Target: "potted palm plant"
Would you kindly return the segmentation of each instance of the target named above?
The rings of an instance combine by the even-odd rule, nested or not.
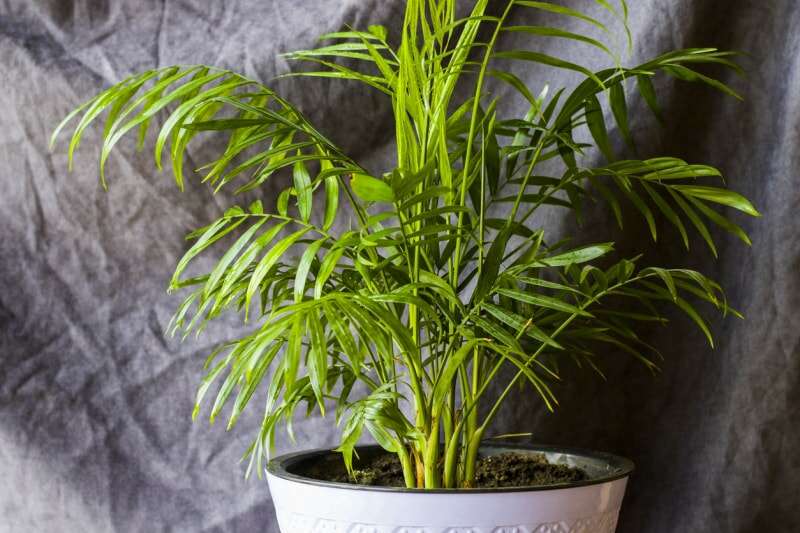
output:
[[[193,244],[178,264],[169,288],[187,292],[168,329],[173,333],[198,331],[225,311],[239,313],[253,332],[219,347],[210,356],[197,395],[195,417],[212,386],[217,393],[210,409],[211,422],[228,406],[228,426],[232,428],[252,399],[266,404],[261,427],[247,453],[250,470],[266,470],[282,531],[417,532],[614,531],[631,462],[608,454],[551,448],[484,444],[489,426],[515,386],[526,384],[552,410],[561,363],[569,360],[600,371],[594,355],[598,343],[610,344],[655,369],[654,352],[633,333],[637,321],[661,321],[658,304],[672,304],[685,313],[712,342],[710,330],[693,302],[700,301],[732,315],[719,285],[697,271],[641,266],[636,258],[613,258],[613,242],[576,245],[553,241],[531,218],[542,208],[564,208],[578,213],[587,197],[605,200],[621,225],[622,202],[633,206],[656,239],[656,213],[676,228],[688,250],[692,227],[716,254],[709,221],[749,242],[745,232],[716,208],[728,206],[754,217],[759,214],[746,198],[722,186],[718,169],[673,158],[618,159],[611,147],[607,117],[631,143],[626,101],[637,92],[658,115],[653,79],[660,74],[708,85],[738,97],[729,87],[697,70],[707,64],[739,71],[729,53],[710,48],[673,50],[635,67],[626,67],[613,47],[589,35],[552,27],[511,24],[511,11],[533,10],[576,21],[607,35],[629,35],[626,3],[596,2],[618,26],[615,30],[585,12],[543,1],[509,0],[501,13],[489,14],[486,0],[473,1],[466,17],[458,18],[456,0],[408,0],[398,39],[389,39],[383,26],[327,34],[324,46],[287,55],[322,68],[293,74],[355,80],[387,95],[395,115],[396,166],[373,174],[341,150],[286,99],[261,83],[230,71],[204,66],[178,66],[138,73],[99,94],[69,114],[52,138],[73,118],[80,117],[69,144],[69,162],[86,128],[105,113],[100,162],[100,178],[105,187],[105,163],[119,139],[136,129],[142,143],[156,116],[166,115],[155,140],[155,162],[159,170],[169,158],[178,187],[184,187],[184,156],[189,142],[203,131],[227,136],[224,150],[202,167],[202,182],[217,190],[234,186],[236,194],[260,190],[275,176],[288,178],[272,210],[259,201],[232,207],[211,224],[188,234]],[[293,454],[265,462],[280,424],[289,426],[298,408],[332,415],[343,431],[336,450]],[[498,44],[505,33],[570,40],[608,55],[610,68],[598,71],[533,50],[503,50]],[[506,65],[533,63],[577,73],[582,79],[572,90],[530,89]],[[505,117],[487,88],[489,79],[509,85],[529,110],[523,116]],[[217,254],[220,258],[210,272],[186,277],[187,267],[201,254]],[[607,161],[601,166],[585,166],[583,153],[596,147]],[[378,445],[358,446],[368,433]]]

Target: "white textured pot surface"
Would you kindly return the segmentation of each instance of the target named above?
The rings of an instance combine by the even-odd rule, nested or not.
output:
[[[628,477],[633,468],[631,461],[612,455],[547,447],[487,446],[482,451],[489,454],[511,451],[543,452],[551,462],[581,467],[589,474],[589,480],[576,483],[534,488],[452,490],[423,490],[374,487],[325,482],[294,474],[310,461],[342,461],[338,454],[326,450],[286,455],[271,461],[267,470],[268,481],[280,528],[282,533],[614,533]],[[359,453],[374,453],[375,447],[364,447]]]

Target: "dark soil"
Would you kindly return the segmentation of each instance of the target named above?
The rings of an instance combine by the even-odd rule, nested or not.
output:
[[[549,463],[543,454],[507,452],[480,458],[477,465],[476,476],[476,488],[488,488],[540,486],[585,480],[588,476],[583,470],[565,465]],[[382,454],[369,458],[365,458],[354,472],[354,479],[350,478],[340,463],[314,463],[301,473],[305,476],[320,480],[373,486],[398,487],[405,487],[400,463],[396,456],[388,454]]]
[[[497,455],[485,457],[479,460],[476,473],[476,483],[478,487],[485,488],[531,486],[539,486],[580,481],[587,479],[587,475],[583,470],[562,464],[550,464],[543,454],[504,453]]]

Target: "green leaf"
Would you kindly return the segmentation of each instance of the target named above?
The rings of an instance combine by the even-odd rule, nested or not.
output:
[[[496,341],[498,341],[507,347],[518,353],[523,353],[522,348],[515,337],[501,327],[486,319],[482,318],[479,316],[473,316],[472,320],[474,324],[490,335]]]
[[[749,237],[743,229],[737,225],[693,197],[689,196],[688,199],[697,209],[713,222],[727,231],[735,235],[747,245],[752,245],[751,241]]]
[[[419,281],[431,287],[438,294],[442,296],[452,305],[457,309],[464,310],[464,306],[454,291],[452,286],[440,277],[426,270],[421,270],[419,273]]]
[[[544,11],[555,13],[579,19],[589,23],[600,29],[605,30],[605,26],[597,20],[571,8],[547,2],[519,0],[515,4],[522,6],[534,8]]]
[[[100,94],[68,115],[56,129],[51,140],[53,142],[55,137],[66,124],[70,120],[81,110],[86,106],[89,106],[76,127],[70,141],[68,152],[69,169],[71,169],[74,155],[74,151],[78,148],[84,131],[91,123],[98,116],[110,105],[119,98],[126,98],[127,94],[126,90],[131,86],[141,86],[140,82],[146,81],[156,76],[157,71],[150,71],[138,76],[130,78],[114,86]],[[106,131],[103,137],[105,141],[110,132]],[[174,76],[167,79],[174,80]]]
[[[180,283],[180,276],[186,268],[190,261],[210,246],[232,231],[245,220],[241,218],[232,222],[228,217],[223,217],[204,229],[204,230],[195,243],[184,255],[178,263],[170,282],[170,289],[177,288]]]
[[[279,241],[276,245],[271,248],[267,254],[260,260],[252,274],[246,291],[245,312],[247,316],[253,295],[258,291],[259,286],[264,279],[268,272],[287,250],[304,235],[310,231],[311,227],[305,227]]]
[[[617,177],[617,183],[622,191],[644,217],[654,241],[657,241],[657,229],[654,216],[651,210],[638,193],[623,179]]]
[[[356,195],[363,200],[370,202],[377,202],[390,203],[395,199],[391,188],[386,182],[364,174],[354,174],[350,182],[352,188]]]
[[[609,48],[599,41],[588,36],[567,31],[558,28],[543,26],[508,26],[503,28],[503,31],[516,32],[522,32],[534,35],[548,37],[556,37],[568,39],[589,44],[601,50],[613,58],[614,55]]]
[[[440,186],[435,187],[431,187],[418,194],[406,199],[402,199],[403,203],[399,207],[398,211],[404,211],[410,209],[418,204],[422,204],[430,201],[435,206],[439,199],[451,193],[451,188]],[[426,208],[431,206],[422,206]]]
[[[207,298],[217,287],[222,278],[225,274],[228,267],[241,250],[250,242],[254,235],[267,220],[267,218],[261,218],[255,223],[243,234],[237,240],[226,252],[217,264],[210,274],[204,289],[203,297]]]
[[[512,233],[510,228],[505,227],[496,235],[487,253],[482,265],[478,265],[481,270],[477,285],[472,297],[472,302],[481,302],[495,284],[505,255],[505,251],[508,240]]]
[[[725,189],[713,187],[685,185],[672,185],[673,188],[685,195],[704,200],[728,206],[753,216],[758,217],[761,215],[747,198],[735,192]]]
[[[571,304],[558,299],[539,294],[510,289],[501,289],[496,290],[497,293],[521,302],[539,307],[551,309],[580,316],[592,317],[592,314]]]
[[[680,161],[679,164],[674,164],[667,158],[663,158],[667,160],[662,164],[654,164],[652,159],[645,161],[646,167],[655,167],[652,171],[640,177],[645,180],[671,180],[687,178],[714,177],[720,177],[722,173],[717,169],[707,165],[688,165]]]
[[[324,183],[326,199],[324,218],[322,228],[323,230],[327,231],[333,226],[338,211],[339,191],[339,182],[337,177],[333,176],[329,176],[324,179]]]
[[[256,362],[251,370],[246,373],[245,381],[240,387],[240,391],[234,403],[227,428],[228,431],[233,428],[247,405],[252,398],[270,367],[270,365],[282,347],[282,343],[275,343],[266,354],[254,358]]]
[[[307,329],[310,334],[311,345],[308,352],[307,363],[307,370],[311,385],[317,400],[317,403],[323,416],[325,415],[324,395],[326,391],[325,382],[325,378],[327,374],[327,345],[323,328],[320,318],[314,313],[307,314]]]
[[[182,126],[183,129],[195,131],[224,131],[242,128],[249,128],[255,126],[267,125],[271,122],[261,118],[257,119],[224,119],[208,120],[188,123]]]
[[[387,37],[387,30],[385,26],[379,25],[370,25],[368,28],[369,32],[380,40],[385,41]]]
[[[339,260],[346,251],[345,247],[341,246],[331,250],[325,257],[322,262],[315,281],[314,296],[315,299],[320,299],[325,283],[333,272],[337,265]]]
[[[361,372],[361,353],[348,325],[344,319],[347,316],[342,314],[332,305],[327,303],[323,305],[324,313],[342,351],[349,359],[353,372],[358,376]]]
[[[678,193],[669,188],[667,190],[670,194],[675,202],[686,215],[701,235],[709,247],[714,257],[719,256],[712,238],[706,226],[697,214]]]
[[[536,52],[526,50],[522,51],[517,50],[515,51],[496,52],[494,57],[505,59],[528,61],[563,69],[578,72],[595,81],[598,85],[603,86],[603,82],[590,70],[582,66],[563,60],[559,58]]]
[[[107,143],[104,143],[101,159],[101,165],[104,160],[103,155],[107,157],[115,143],[131,128],[153,116],[159,111],[174,102],[180,102],[177,108],[170,113],[160,130],[154,148],[154,155],[157,168],[161,169],[161,154],[174,128],[180,127],[186,114],[190,112],[196,105],[210,100],[217,96],[225,95],[232,89],[245,83],[243,79],[226,71],[209,73],[204,69],[200,69],[197,74],[204,74],[193,78],[173,91],[166,94],[154,102],[151,107],[130,121],[117,128]],[[212,87],[205,91],[200,91],[204,86],[219,80],[220,84]],[[175,76],[181,76],[180,72]]]
[[[209,291],[209,295],[212,291],[216,291],[216,301],[214,309],[216,311],[228,302],[230,298],[239,292],[241,280],[259,253],[268,245],[288,222],[282,222],[267,230],[251,243],[249,247],[242,253],[230,267],[225,270],[224,278],[218,290],[214,286]],[[236,290],[231,290],[236,286]]]
[[[491,70],[486,73],[506,83],[515,89],[533,105],[536,105],[536,99],[521,79],[512,73],[498,70]]]
[[[563,291],[570,292],[577,295],[586,296],[582,291],[574,287],[538,278],[534,278],[525,276],[520,276],[518,277],[514,277],[515,280],[530,285],[552,289],[556,291]]]
[[[670,272],[668,270],[661,268],[650,267],[648,271],[654,272],[663,282],[673,299],[674,300],[678,299],[675,283]]]
[[[305,222],[309,222],[312,209],[312,194],[311,179],[305,164],[301,161],[297,161],[293,167],[293,181],[295,193],[297,197],[297,205],[300,218]]]
[[[291,330],[288,338],[283,370],[284,384],[287,391],[292,391],[302,359],[303,340],[306,332],[306,327],[307,315],[302,311],[294,314],[291,320],[292,321]]]
[[[557,150],[563,161],[569,170],[577,170],[576,151],[571,127],[566,127],[557,138]]]
[[[637,87],[642,97],[648,106],[659,121],[663,123],[664,121],[663,115],[657,100],[655,89],[650,76],[645,74],[637,75]]]
[[[294,296],[295,302],[301,302],[305,293],[305,287],[309,271],[319,249],[327,240],[327,236],[315,241],[307,247],[298,264],[294,284]]]
[[[474,348],[481,342],[478,338],[464,341],[463,345],[444,361],[444,366],[433,388],[431,398],[431,402],[434,411],[434,415],[438,415],[441,410],[447,396],[450,392],[452,382],[458,370],[472,353]]]
[[[617,224],[620,229],[623,227],[622,211],[618,200],[608,187],[595,177],[590,174],[587,178],[591,184],[609,204],[612,209]]]
[[[599,101],[595,95],[591,95],[586,102],[586,121],[591,134],[600,150],[608,161],[614,161],[614,156],[605,123],[602,109]]]
[[[609,102],[614,116],[621,133],[629,146],[635,150],[635,145],[631,134],[628,122],[628,114],[624,88],[621,82],[611,86],[609,90]]]
[[[613,250],[614,242],[607,242],[583,247],[552,256],[550,256],[537,260],[537,264],[553,267],[560,266],[564,266],[592,261],[607,254]]]
[[[671,64],[664,67],[664,70],[670,74],[682,80],[693,82],[700,81],[725,93],[739,100],[743,100],[743,97],[725,84],[717,80],[701,74],[682,65]]]
[[[684,225],[680,218],[677,214],[667,202],[653,187],[649,186],[646,182],[641,182],[642,187],[665,216],[678,230],[681,235],[682,239],[687,250],[689,249],[689,242],[687,233]]]
[[[524,333],[533,338],[556,349],[564,349],[561,345],[539,328],[531,321],[527,321],[522,317],[506,309],[491,303],[485,302],[480,307],[488,312],[497,319],[513,328],[519,333],[524,329]]]
[[[57,141],[58,137],[63,129],[70,122],[79,114],[90,106],[94,104],[100,99],[108,95],[114,91],[117,87],[112,87],[91,98],[74,109],[57,125],[50,137],[49,146],[50,150],[53,150]]]
[[[678,296],[675,300],[676,305],[694,321],[704,334],[712,348],[714,347],[714,342],[713,337],[709,328],[705,321],[687,301],[679,297]]]
[[[361,437],[364,426],[364,421],[363,412],[359,410],[354,412],[349,418],[343,429],[340,441],[340,445],[334,450],[342,454],[344,464],[350,476],[353,477],[353,457],[355,453],[355,448]]]

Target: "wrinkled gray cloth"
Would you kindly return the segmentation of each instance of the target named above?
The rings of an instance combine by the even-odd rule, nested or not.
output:
[[[233,432],[190,421],[195,386],[210,347],[240,331],[235,318],[220,321],[199,339],[180,343],[162,334],[178,298],[163,291],[177,259],[186,248],[184,233],[209,222],[235,200],[197,185],[180,194],[167,173],[157,174],[149,152],[135,153],[132,142],[121,143],[108,168],[110,192],[103,192],[97,182],[97,128],[85,138],[72,174],[66,171],[65,141],[50,154],[46,139],[63,114],[98,90],[140,69],[176,64],[206,63],[232,68],[266,81],[291,68],[278,53],[314,45],[316,35],[348,25],[400,24],[403,2],[398,0],[234,0],[222,2],[146,0],[4,0],[0,5],[0,355],[0,532],[278,531],[265,481],[244,481],[238,460],[257,427],[258,407]],[[718,231],[720,258],[716,263],[698,241],[687,254],[666,226],[658,244],[650,244],[638,219],[619,232],[603,206],[591,208],[582,227],[554,217],[551,223],[580,231],[581,239],[615,239],[624,255],[645,248],[647,263],[693,266],[720,280],[747,320],[713,320],[719,346],[711,350],[691,323],[679,318],[671,328],[644,329],[642,337],[664,353],[663,372],[654,379],[633,360],[610,351],[602,362],[609,383],[580,372],[557,389],[562,405],[550,415],[532,395],[514,398],[498,422],[497,431],[533,431],[536,441],[601,449],[626,455],[637,463],[621,517],[621,532],[800,532],[800,268],[800,181],[797,176],[800,160],[800,6],[790,0],[641,0],[630,3],[635,45],[630,64],[676,46],[715,46],[746,51],[747,80],[727,79],[744,93],[742,104],[707,89],[661,79],[658,84],[668,121],[662,130],[636,103],[633,124],[641,156],[672,155],[721,167],[731,187],[749,196],[765,215],[760,221],[736,217],[753,236],[752,249]],[[297,102],[322,129],[368,167],[382,170],[392,163],[391,109],[382,95],[350,85],[292,78],[274,86]],[[311,448],[335,444],[337,431],[329,421],[313,418],[297,425],[298,447]],[[516,67],[536,93],[547,78],[556,86],[575,81],[570,75]],[[545,47],[568,58],[584,54],[572,45],[553,41]],[[195,143],[189,165],[206,160],[210,143]],[[282,439],[278,452],[293,448]]]

